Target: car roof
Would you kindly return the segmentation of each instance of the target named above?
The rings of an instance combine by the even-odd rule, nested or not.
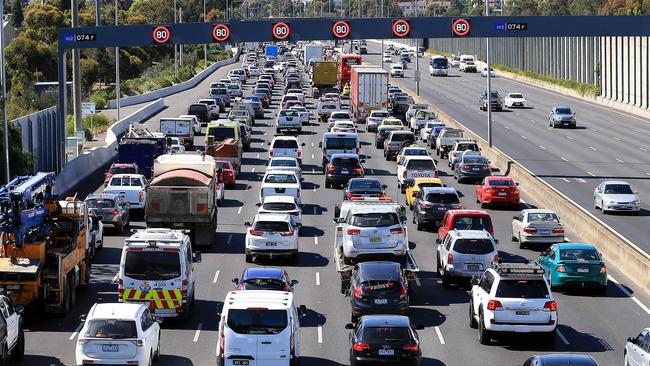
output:
[[[246,309],[252,307],[260,308],[259,307],[276,310],[283,309],[289,309],[293,303],[293,294],[289,292],[269,290],[258,290],[254,291],[230,291],[226,296],[224,303],[224,308]]]
[[[449,210],[446,212],[450,215],[459,216],[490,216],[488,212],[483,210],[459,209],[461,210]]]
[[[268,213],[264,212],[266,213],[260,213],[256,214],[255,219],[256,223],[258,221],[279,221],[286,222],[290,221],[290,217],[289,214],[283,213]]]
[[[283,195],[271,195],[264,197],[263,203],[272,202],[279,202],[296,203],[295,201],[295,197],[291,196]]]
[[[323,134],[323,138],[334,138],[338,137],[345,138],[349,138],[351,137],[358,138],[358,134],[357,133],[339,132],[329,132]]]
[[[452,187],[422,187],[422,190],[424,194],[431,193],[457,193],[456,189]]]
[[[293,140],[298,141],[297,137],[293,136],[274,136],[274,141],[277,140]]]
[[[541,366],[597,366],[596,362],[592,357],[588,355],[576,354],[547,354],[536,356],[538,360],[542,361]]]
[[[367,279],[399,279],[401,272],[401,268],[400,264],[396,262],[386,261],[370,261],[368,262],[362,262],[357,264],[358,270],[362,272],[363,276]]]
[[[627,182],[625,181],[621,181],[612,180],[608,181],[606,181],[602,182],[606,185],[613,184],[627,185],[631,185]]]
[[[352,178],[348,181],[351,183],[361,182],[368,181],[373,181],[381,184],[381,182],[379,179],[375,178],[367,178],[363,177],[365,178]]]
[[[484,239],[491,238],[491,234],[484,230],[453,230],[449,232],[455,236],[467,239]]]
[[[126,319],[137,320],[139,312],[143,310],[144,306],[140,304],[132,303],[96,303],[92,308],[88,315],[87,319]]]
[[[597,250],[597,249],[594,244],[579,243],[575,243],[569,242],[571,243],[558,243],[557,246],[560,249],[592,249]]]
[[[248,268],[244,270],[242,277],[242,281],[253,278],[262,278],[284,280],[284,272],[281,268],[271,267],[267,268],[253,267],[252,268]]]
[[[370,327],[392,326],[393,327],[410,327],[410,321],[407,316],[399,315],[366,315],[361,317],[360,322],[363,326]]]
[[[131,173],[125,173],[123,174],[116,174],[111,177],[114,178],[125,178],[123,177],[130,178],[143,178],[145,177],[141,174]]]

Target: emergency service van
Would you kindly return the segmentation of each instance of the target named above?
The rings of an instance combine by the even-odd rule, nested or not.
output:
[[[201,261],[201,252],[192,252],[192,247],[189,236],[183,230],[173,230],[165,228],[149,228],[138,230],[126,241],[122,251],[118,282],[118,297],[120,302],[131,303],[139,303],[147,305],[156,317],[178,317],[182,319],[188,319],[196,288],[193,264]]]

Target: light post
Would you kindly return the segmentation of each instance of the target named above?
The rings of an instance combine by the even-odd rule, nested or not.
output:
[[[487,75],[487,107],[488,129],[488,143],[489,147],[492,147],[492,123],[491,100],[491,81],[490,50],[490,38],[486,36],[486,53]],[[489,16],[489,0],[485,0],[485,13],[486,17]]]
[[[119,47],[115,47],[116,73],[116,97],[117,121],[121,120],[120,119],[120,110],[121,112],[120,103],[120,97],[121,93],[120,84],[120,66]],[[118,0],[115,0],[115,25],[118,26]]]
[[[9,134],[9,124],[6,106],[6,76],[5,72],[4,35],[3,30],[0,30],[0,82],[2,85],[2,94],[0,102],[2,104],[3,120],[3,136],[4,154],[5,172],[6,184],[11,180],[9,162],[9,146],[8,148],[9,140],[8,136]],[[4,19],[4,1],[0,0],[0,19]]]
[[[174,67],[175,77],[178,78],[178,49],[177,44],[174,44]],[[173,14],[174,18],[173,21],[175,24],[177,21],[177,0],[174,0],[173,5]]]
[[[206,17],[207,17],[206,8],[206,0],[203,0],[203,21],[206,22],[207,22]],[[204,44],[204,65],[207,69],[207,44]]]

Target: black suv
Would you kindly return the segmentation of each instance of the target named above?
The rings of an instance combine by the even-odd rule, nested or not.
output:
[[[395,314],[408,315],[409,309],[408,282],[399,263],[386,261],[371,261],[357,264],[353,270],[350,280],[350,286],[349,290],[351,299],[351,306],[352,310],[351,317],[352,322],[356,322],[359,317],[369,314]]]
[[[414,206],[414,210],[413,223],[417,225],[417,230],[420,231],[427,225],[439,226],[439,225],[447,210],[463,208],[455,188],[447,187],[423,187],[418,193],[415,199]]]
[[[458,180],[459,183],[464,180],[480,181],[487,176],[491,176],[491,171],[490,162],[484,156],[477,156],[467,155],[461,157],[454,166],[454,179]]]
[[[361,160],[357,154],[333,154],[331,157],[329,162],[326,166],[325,172],[326,174],[325,184],[326,188],[335,186],[340,187],[346,185],[351,178],[364,177],[364,170],[361,164],[365,162],[365,160]]]

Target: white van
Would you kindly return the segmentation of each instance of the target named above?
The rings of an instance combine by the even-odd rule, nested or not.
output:
[[[333,154],[358,154],[360,146],[359,138],[357,133],[324,133],[322,141],[319,145],[322,149],[322,165],[324,170],[332,155]]]
[[[466,55],[461,55],[460,58],[459,71],[466,72],[477,72],[477,69],[475,61],[474,56],[464,54]]]
[[[447,58],[443,56],[439,55],[435,55],[430,58],[429,68],[429,72],[431,76],[447,76],[448,74],[449,63]]]
[[[303,304],[299,309],[295,302],[293,293],[267,290],[257,290],[253,291],[230,291],[226,296],[220,317],[219,326],[219,333],[216,352],[218,366],[233,366],[237,365],[254,366],[291,366],[299,364],[300,356],[300,316],[304,315],[305,309]]]

